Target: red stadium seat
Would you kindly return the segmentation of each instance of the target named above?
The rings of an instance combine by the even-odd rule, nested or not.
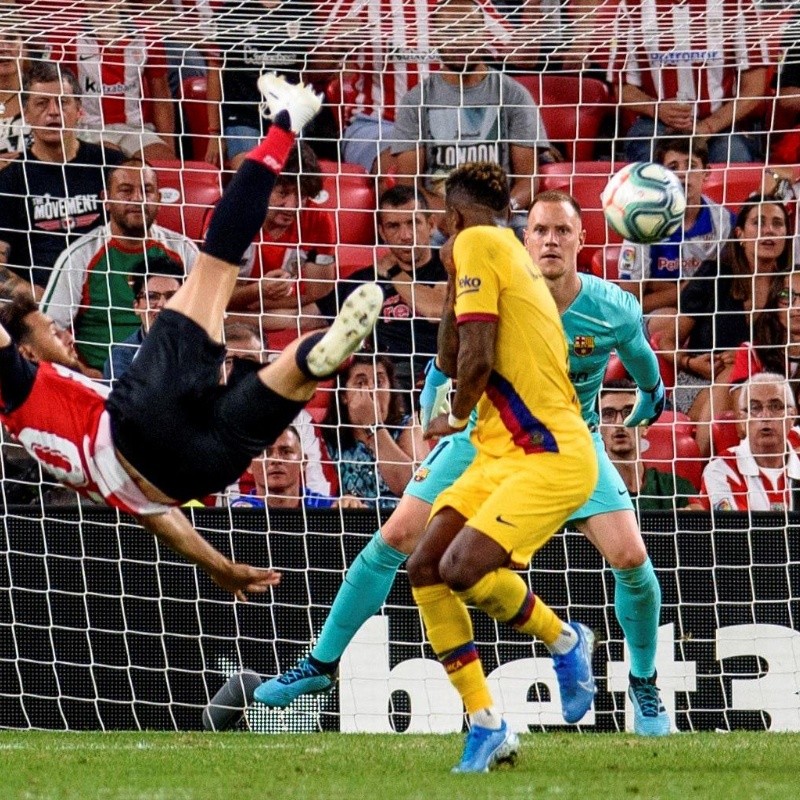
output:
[[[540,110],[546,131],[551,142],[563,145],[568,162],[588,160],[594,157],[597,138],[606,115],[611,111],[610,93],[606,84],[598,79],[546,74],[514,75],[515,79],[529,91]]]
[[[181,101],[187,132],[190,138],[192,155],[194,159],[199,160],[205,156],[209,134],[209,123],[207,95],[207,82],[205,76],[193,76],[183,80],[181,87],[182,96]]]
[[[592,256],[591,269],[592,274],[605,279],[615,281],[619,278],[618,266],[620,251],[620,245],[608,245],[600,249],[594,251]]]
[[[643,448],[641,456],[646,466],[668,473],[673,473],[688,480],[699,490],[702,472],[705,462],[701,456],[698,445],[693,436],[688,433],[683,425],[675,425],[660,420],[644,433],[641,441],[647,443],[647,448]]]
[[[736,414],[732,411],[725,411],[720,418],[712,421],[712,455],[719,455],[725,450],[739,444],[741,440],[738,431],[738,424],[736,421]]]
[[[583,211],[582,217],[586,235],[585,247],[578,255],[578,268],[586,272],[592,272],[592,261],[595,251],[609,244],[619,244],[623,240],[608,227],[600,203],[600,195],[611,175],[621,167],[623,163],[601,162],[578,162],[574,164],[564,163],[543,165],[540,170],[539,191],[555,189],[569,193],[579,202]]]
[[[661,340],[664,333],[658,332],[651,336],[650,341],[651,346],[655,352],[658,361],[660,374],[668,391],[675,386],[675,369],[674,362],[665,357],[665,352],[661,346]]]
[[[157,174],[161,198],[161,203],[157,219],[158,224],[181,233],[198,242],[202,239],[211,211],[221,194],[221,177],[218,168],[204,162],[186,161],[152,161],[151,165]]]
[[[353,273],[365,267],[372,266],[389,249],[384,246],[350,245],[337,245],[336,252],[336,258],[339,278],[347,278]]]
[[[752,193],[760,192],[764,173],[764,163],[751,163],[749,164],[711,164],[708,179],[704,185],[703,192],[714,201],[722,204],[735,211]]]
[[[375,180],[360,165],[320,160],[320,167],[323,174],[323,192],[318,202],[319,206],[332,209],[335,216],[336,240],[341,244],[373,245],[376,240],[376,197]]]

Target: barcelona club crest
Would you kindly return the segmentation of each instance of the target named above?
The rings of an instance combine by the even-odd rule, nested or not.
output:
[[[594,336],[584,335],[579,335],[574,337],[573,345],[573,349],[576,356],[584,357],[592,354],[595,347],[595,341]]]

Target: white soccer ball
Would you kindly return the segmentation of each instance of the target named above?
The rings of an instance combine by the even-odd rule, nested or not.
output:
[[[609,226],[625,239],[644,244],[648,244],[664,240],[681,225],[686,205],[683,188],[675,173],[659,164],[648,162],[636,162],[625,166],[612,176],[601,194],[602,207]]]

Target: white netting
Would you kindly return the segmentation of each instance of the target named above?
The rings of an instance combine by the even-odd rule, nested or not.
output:
[[[192,245],[170,239],[175,233],[199,243],[225,182],[261,127],[252,77],[265,68],[299,74],[325,94],[329,114],[304,139],[317,154],[319,185],[308,193],[298,176],[288,182],[310,196],[302,212],[290,206],[289,224],[301,232],[293,239],[258,242],[243,269],[237,316],[254,328],[260,358],[325,320],[325,296],[338,279],[367,274],[385,281],[392,254],[375,210],[380,193],[393,183],[417,183],[437,210],[442,174],[462,159],[488,154],[507,163],[525,207],[534,175],[537,189],[567,190],[581,202],[587,242],[578,259],[582,269],[615,279],[625,265],[622,241],[607,229],[599,195],[610,175],[627,159],[628,132],[636,114],[670,120],[668,74],[678,82],[677,103],[690,109],[685,135],[717,133],[702,124],[710,112],[720,132],[702,194],[735,213],[751,193],[776,186],[787,198],[800,177],[798,3],[738,2],[514,2],[445,4],[442,36],[428,18],[437,4],[406,0],[319,2],[107,2],[35,0],[0,7],[0,157],[31,141],[18,96],[23,61],[1,58],[22,43],[27,62],[56,57],[75,70],[84,111],[72,122],[82,140],[106,139],[153,161],[161,203],[155,223],[166,231],[148,241],[148,255],[178,252],[187,267]],[[272,603],[235,608],[185,565],[157,559],[152,538],[115,515],[85,507],[58,509],[76,496],[56,488],[3,432],[2,486],[5,516],[0,575],[0,725],[28,727],[197,727],[202,707],[228,673],[243,666],[271,675],[292,664],[318,632],[346,565],[375,528],[374,518],[335,512],[278,517],[262,512],[218,510],[200,518],[201,530],[240,559],[280,567],[287,574]],[[666,594],[658,669],[664,697],[680,729],[747,727],[797,728],[797,534],[785,505],[776,503],[770,518],[684,516],[667,500],[667,509],[648,518],[648,543]],[[430,656],[402,576],[382,619],[372,619],[344,663],[339,694],[279,713],[253,712],[254,729],[445,730],[460,726],[460,711]],[[45,288],[67,232],[97,230],[111,157],[101,156],[91,187],[49,192],[26,173],[0,199],[0,278],[5,290],[23,278]],[[607,639],[595,667],[607,679],[589,724],[607,730],[623,727],[624,649],[614,616],[610,578],[585,540],[571,533],[553,543],[532,574],[531,585],[558,609],[593,624]],[[479,104],[460,84],[442,123],[455,140],[439,147],[435,120],[398,144],[399,162],[381,158],[382,142],[392,135],[375,120],[396,121],[404,94],[424,80],[419,105],[438,97],[426,79],[436,73],[437,46],[462,58],[479,52],[499,73],[496,98]],[[559,725],[548,658],[495,625],[480,621],[478,636],[489,671],[503,672],[499,692],[517,727]],[[710,450],[737,441],[724,382],[699,425],[673,411],[647,434],[646,463],[698,483]],[[73,330],[84,357],[102,369],[105,354],[85,348],[124,340],[139,324],[113,274],[126,274],[120,247],[107,273],[94,273],[93,297],[106,298],[93,327],[86,327],[87,300],[82,291],[44,300],[47,311]],[[436,343],[430,329],[421,324],[436,296],[396,292],[396,319],[416,322],[386,339],[383,350],[396,361],[407,411],[413,407],[412,386]],[[653,340],[669,388],[686,383],[685,359],[704,354],[663,333]],[[320,452],[320,488],[339,478],[325,461],[349,443],[328,419],[329,453]],[[368,461],[364,491],[371,502],[395,484]],[[100,237],[92,250],[67,256],[65,270],[84,268],[106,244]],[[311,416],[320,423],[333,404],[328,386],[312,401]],[[418,225],[398,249],[426,246]],[[750,150],[751,163],[733,163],[733,141]],[[722,95],[739,89],[728,119]],[[744,66],[730,87],[723,66]],[[481,148],[469,137],[488,122]],[[761,298],[757,278],[748,279],[750,296]],[[728,349],[715,328],[710,347]],[[478,122],[457,108],[482,108]],[[701,83],[691,77],[698,63],[705,64]],[[776,272],[788,272],[795,259],[787,257]],[[647,294],[646,275],[631,278]],[[700,310],[697,319],[720,317],[715,311]],[[742,241],[763,237],[763,224]],[[665,98],[651,97],[653,80]],[[748,316],[748,341],[757,334]]]

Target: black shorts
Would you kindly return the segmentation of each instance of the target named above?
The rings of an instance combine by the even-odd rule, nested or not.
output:
[[[258,455],[282,433],[305,403],[284,398],[265,386],[254,371],[230,385],[220,386],[219,382],[225,351],[224,345],[213,342],[203,329],[184,314],[165,309],[158,317],[131,366],[116,384],[107,401],[114,443],[123,456],[149,481],[168,496],[183,502],[223,490],[239,478],[254,457]]]

